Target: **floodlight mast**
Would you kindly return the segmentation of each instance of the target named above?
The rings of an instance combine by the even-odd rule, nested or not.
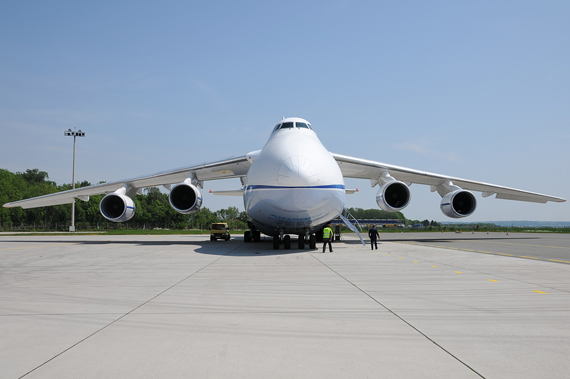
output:
[[[65,136],[74,136],[73,155],[73,161],[72,184],[72,188],[75,189],[75,169],[76,141],[76,137],[85,137],[85,132],[81,131],[81,129],[77,131],[69,129],[63,132]],[[71,225],[69,229],[70,232],[75,232],[75,198],[73,198],[72,207],[71,221]]]

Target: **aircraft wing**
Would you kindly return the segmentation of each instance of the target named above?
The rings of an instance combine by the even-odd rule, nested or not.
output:
[[[495,194],[497,199],[503,199],[541,203],[545,203],[549,201],[558,202],[565,202],[566,200],[561,198],[537,193],[501,186],[475,181],[458,178],[416,170],[358,158],[331,153],[339,165],[343,176],[351,178],[371,179],[373,187],[378,182],[378,178],[387,170],[391,176],[398,180],[408,184],[414,183],[434,186],[438,186],[448,181],[464,189],[472,191],[479,191],[483,193],[483,197],[487,197]]]
[[[87,201],[90,195],[96,195],[114,192],[125,185],[129,191],[135,191],[147,187],[173,184],[180,183],[192,176],[199,181],[234,178],[246,175],[251,165],[248,159],[248,155],[243,155],[212,162],[160,172],[150,175],[80,188],[4,204],[3,207],[16,207],[20,206],[25,209],[71,203],[77,198]]]

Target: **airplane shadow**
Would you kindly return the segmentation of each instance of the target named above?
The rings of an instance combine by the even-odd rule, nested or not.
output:
[[[244,239],[240,236],[233,238],[229,241],[210,241],[209,236],[205,235],[203,239],[199,241],[193,240],[170,240],[166,239],[145,241],[138,238],[115,240],[70,240],[63,238],[54,240],[42,239],[34,239],[26,242],[31,242],[41,244],[58,244],[67,243],[76,245],[91,246],[107,246],[111,245],[136,246],[146,247],[147,246],[158,246],[162,247],[175,246],[187,246],[197,253],[210,255],[252,256],[263,255],[281,255],[294,254],[312,251],[319,251],[318,247],[323,245],[318,245],[316,250],[302,249],[297,249],[297,244],[296,240],[292,240],[291,249],[285,250],[281,245],[279,250],[273,250],[272,238],[266,237],[259,242],[244,243]],[[22,243],[25,241],[19,240],[9,240],[3,239],[2,242],[15,243]],[[177,238],[184,237],[183,235],[176,235]]]
[[[317,243],[316,249],[298,249],[296,239],[291,240],[291,249],[287,250],[281,245],[279,250],[274,250],[271,237],[263,237],[260,242],[244,243],[243,237],[238,236],[228,241],[210,241],[206,234],[202,240],[196,241],[193,234],[194,240],[180,240],[181,235],[177,235],[177,240],[169,240],[166,236],[160,240],[141,240],[140,236],[131,239],[111,240],[69,240],[65,238],[54,240],[45,239],[29,241],[35,243],[50,244],[71,243],[76,245],[95,246],[115,245],[134,246],[187,246],[197,253],[211,255],[228,255],[242,257],[265,255],[286,255],[310,252],[320,252],[322,248],[322,243]],[[505,241],[505,237],[488,237],[490,238],[456,236],[447,238],[397,238],[389,236],[382,236],[378,243],[380,245],[385,242],[405,242],[449,244],[459,241],[472,241],[476,242],[495,241]],[[342,240],[333,242],[333,251],[335,245],[363,245],[359,239]],[[540,239],[540,237],[520,236],[510,236],[507,240],[533,240]],[[2,242],[22,243],[22,240],[7,240],[3,239]],[[369,240],[365,239],[366,247],[370,244]]]

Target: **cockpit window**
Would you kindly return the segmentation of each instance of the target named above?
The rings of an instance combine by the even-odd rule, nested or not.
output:
[[[312,130],[312,129],[311,125],[305,122],[284,122],[279,124],[278,124],[274,127],[273,132],[274,132],[278,131],[276,130],[285,129],[302,128],[308,129]]]

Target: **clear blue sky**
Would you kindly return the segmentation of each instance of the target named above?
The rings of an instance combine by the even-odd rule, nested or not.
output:
[[[37,2],[3,1],[0,7],[0,167],[16,172],[39,167],[58,183],[71,183],[72,140],[62,134],[68,128],[83,129],[88,136],[78,140],[76,180],[95,182],[116,180],[241,154],[262,148],[273,126],[285,115],[308,118],[329,151],[423,170],[539,192],[570,199],[570,1],[438,1],[218,2],[161,1]],[[481,198],[478,193],[478,211],[464,221],[507,220],[570,220],[569,203],[544,205]],[[407,217],[449,221],[439,210],[440,197],[424,186],[412,185],[412,204],[403,212]],[[368,181],[347,180],[347,186],[361,188],[361,193],[347,197],[349,207],[375,208],[375,192]],[[232,205],[244,208],[240,198],[205,195],[204,206],[214,210]],[[205,190],[239,188],[239,180],[206,183]]]

